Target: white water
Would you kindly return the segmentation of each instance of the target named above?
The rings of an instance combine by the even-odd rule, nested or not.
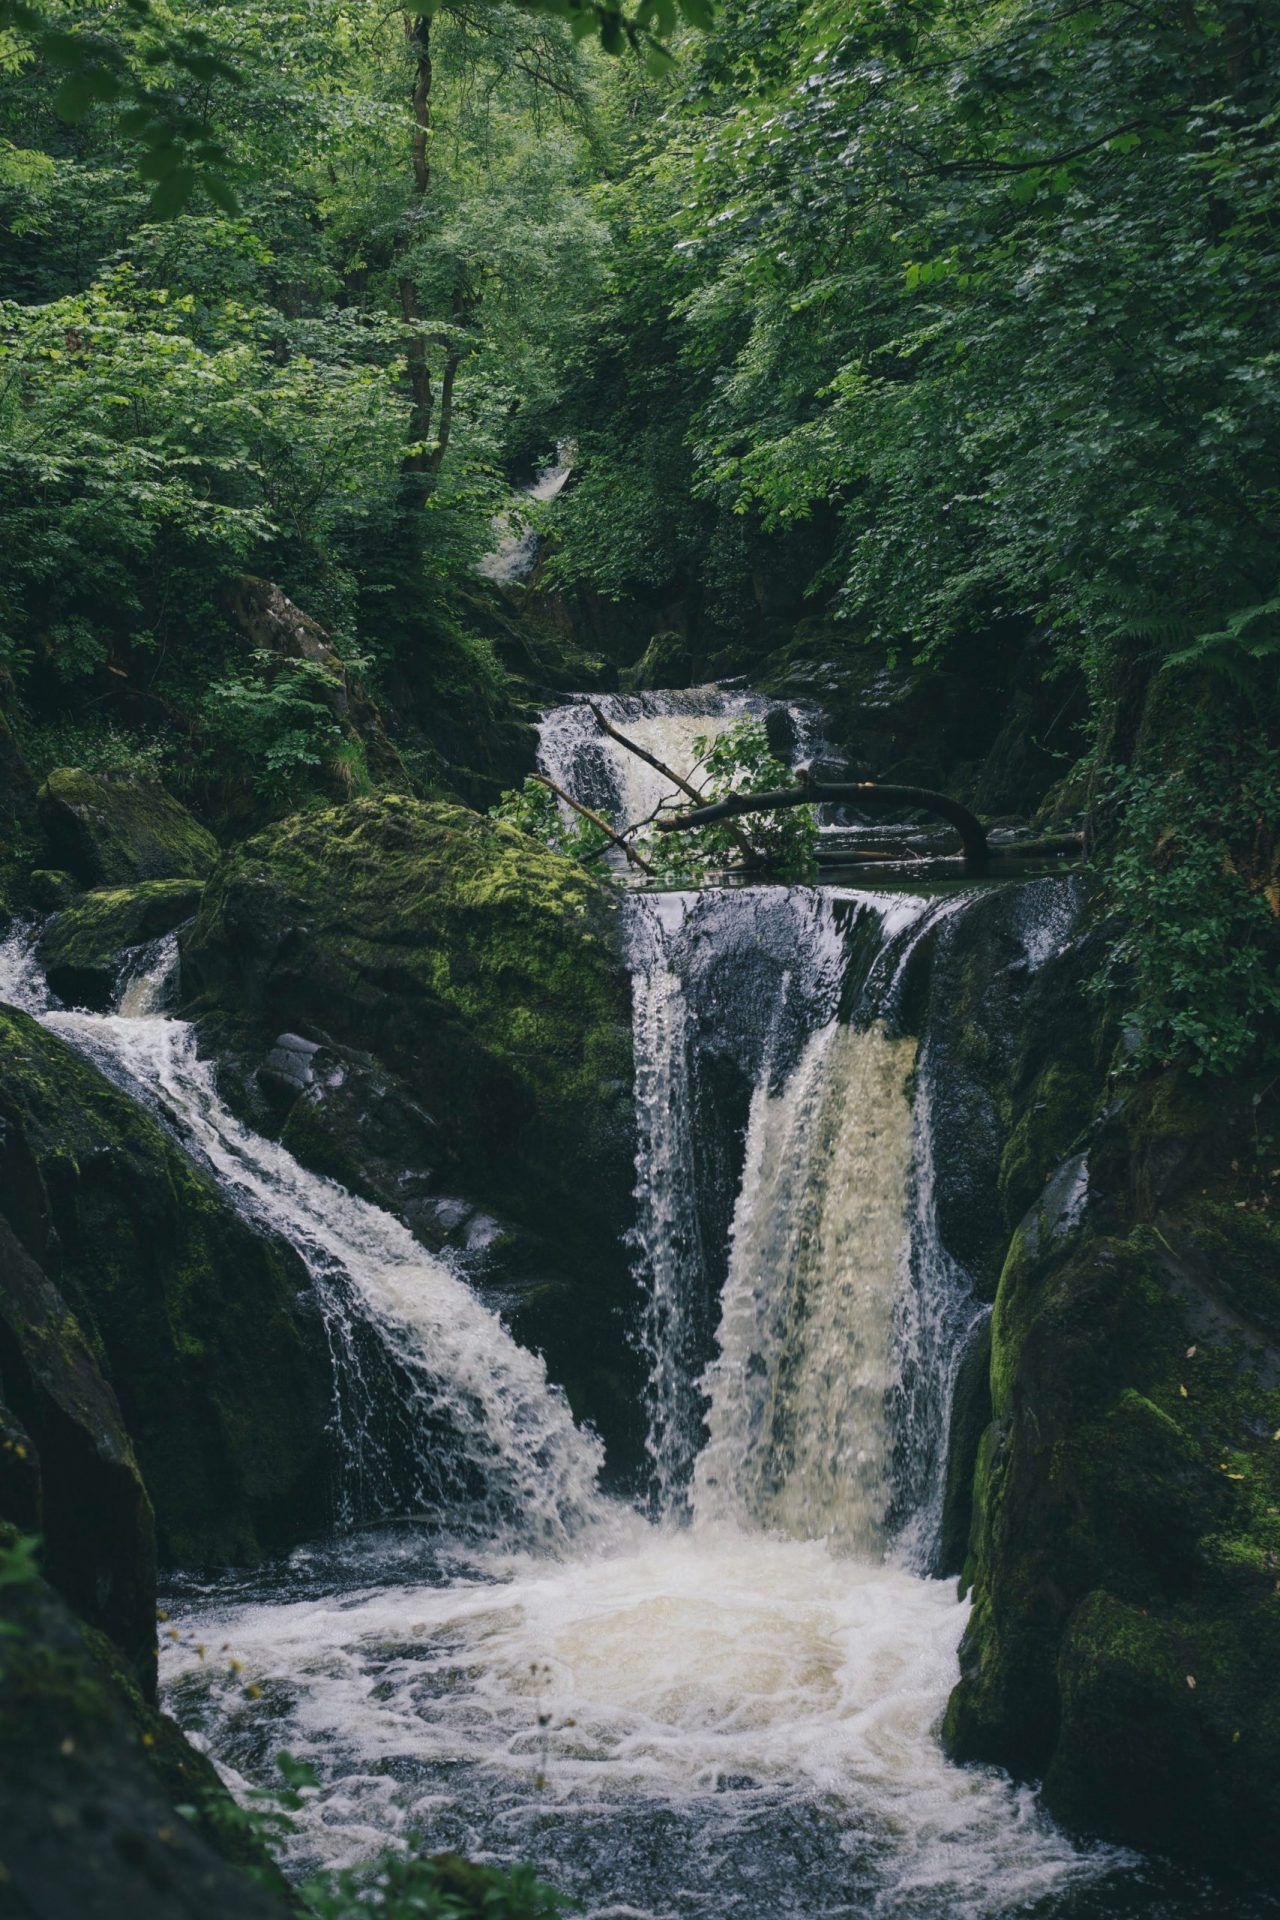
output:
[[[825,1539],[863,1558],[879,1556],[888,1501],[891,1436],[884,1413],[894,1369],[894,1303],[905,1282],[911,1117],[907,1083],[915,1055],[914,1040],[890,1038],[879,1024],[861,1032],[834,1020],[812,1037],[797,1068],[776,1095],[762,1079],[753,1102],[716,1358],[706,1372],[709,1438],[695,1467],[694,1506],[698,1521],[728,1515],[798,1539]]]
[[[164,957],[136,968],[122,1018],[49,1011],[21,952],[9,951],[9,992],[157,1107],[245,1213],[297,1245],[313,1274],[354,1411],[342,1411],[347,1449],[361,1441],[359,1320],[389,1354],[409,1433],[446,1424],[480,1491],[419,1485],[433,1527],[367,1531],[295,1553],[286,1568],[180,1595],[163,1660],[167,1698],[237,1782],[271,1781],[268,1755],[283,1747],[315,1763],[324,1785],[305,1805],[290,1850],[295,1865],[348,1862],[414,1836],[482,1858],[531,1859],[596,1920],[838,1920],[851,1916],[1006,1916],[1109,1871],[1115,1856],[1077,1851],[999,1774],[948,1765],[936,1740],[967,1610],[950,1582],[921,1577],[939,1510],[949,1386],[937,1384],[974,1309],[933,1223],[927,1061],[912,1092],[913,1045],[884,1024],[919,939],[964,900],[759,887],[721,894],[647,896],[631,901],[639,1120],[637,1270],[645,1285],[654,1521],[596,1494],[597,1445],[577,1431],[543,1373],[451,1272],[386,1216],[317,1179],[227,1114],[184,1025],[158,1016]],[[698,1296],[713,1258],[697,1148],[707,1113],[706,1047],[713,1046],[750,1090],[721,1300]],[[850,951],[868,949],[855,1027],[840,1020]],[[682,736],[726,716],[680,714]],[[670,727],[652,740],[664,759],[678,749]]]
[[[539,767],[560,785],[622,826],[633,826],[652,817],[661,805],[691,804],[677,784],[601,732],[587,702],[559,706],[543,716],[539,726]],[[771,703],[752,693],[709,687],[659,693],[593,696],[593,701],[616,728],[694,786],[701,786],[699,739],[711,744],[741,718],[764,716]]]
[[[528,525],[516,506],[495,516],[492,528],[496,543],[494,549],[481,560],[477,570],[483,576],[501,583],[512,583],[526,579],[532,568],[537,549],[538,536],[537,529]],[[547,503],[556,498],[566,483],[573,468],[568,449],[558,448],[557,461],[540,472],[532,483],[521,490],[522,497],[540,503]]]

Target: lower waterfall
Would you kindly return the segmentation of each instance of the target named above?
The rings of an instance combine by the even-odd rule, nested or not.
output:
[[[291,1871],[352,1861],[399,1842],[533,1864],[597,1920],[787,1920],[1048,1913],[1129,1871],[1114,1851],[1078,1848],[1037,1811],[1034,1794],[991,1770],[952,1767],[936,1741],[967,1610],[953,1582],[929,1578],[945,1460],[948,1375],[977,1309],[931,1227],[928,1049],[896,1027],[895,998],[919,944],[969,897],[758,887],[637,897],[628,904],[636,978],[638,1335],[649,1363],[650,1479],[646,1511],[597,1491],[600,1447],[493,1313],[389,1216],[309,1173],[226,1111],[189,1027],[160,1011],[169,948],[140,955],[114,1017],[49,1008],[20,941],[8,943],[0,995],[25,1005],[155,1111],[249,1218],[290,1240],[306,1260],[334,1350],[337,1436],[347,1467],[345,1527],[274,1567],[175,1584],[161,1660],[166,1703],[237,1788],[272,1784],[272,1755],[284,1748],[318,1771],[285,1849]],[[380,1454],[388,1393],[397,1446]],[[414,1462],[407,1485],[391,1455]]]

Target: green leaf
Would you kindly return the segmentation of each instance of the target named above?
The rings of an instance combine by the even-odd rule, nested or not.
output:
[[[179,166],[159,182],[151,198],[150,211],[156,219],[166,219],[174,217],[186,207],[196,184],[197,176],[194,170],[188,166]]]

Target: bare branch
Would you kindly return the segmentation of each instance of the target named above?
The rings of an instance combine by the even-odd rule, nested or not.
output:
[[[534,773],[529,777],[547,788],[559,799],[605,834],[609,840],[623,852],[629,862],[652,878],[655,871],[651,864],[620,835],[606,823],[602,817],[578,801],[555,782],[542,774]]]

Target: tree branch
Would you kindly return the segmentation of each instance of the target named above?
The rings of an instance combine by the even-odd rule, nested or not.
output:
[[[991,856],[985,830],[974,814],[959,803],[935,791],[913,787],[866,782],[823,785],[806,780],[793,788],[729,795],[723,800],[654,822],[659,832],[678,832],[756,812],[776,811],[804,804],[851,804],[865,807],[900,806],[933,812],[955,827],[961,839],[966,872],[985,872]]]
[[[617,743],[647,764],[701,806],[704,796],[689,782],[647,750],[620,732],[608,719],[595,703],[589,702],[589,708],[601,729]],[[736,826],[729,829],[731,839],[750,864],[759,865],[760,856],[747,837]],[[657,825],[667,831],[666,824],[658,820]]]
[[[559,799],[605,834],[609,840],[623,852],[629,862],[651,878],[656,870],[620,835],[616,832],[595,812],[578,801],[555,782],[545,775],[534,773],[528,777],[546,787]]]

